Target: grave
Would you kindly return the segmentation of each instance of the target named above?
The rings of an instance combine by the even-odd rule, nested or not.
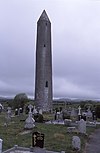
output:
[[[85,122],[82,118],[79,122],[78,120],[78,129],[80,133],[85,134],[86,134],[86,120]]]
[[[34,124],[35,121],[32,117],[32,110],[33,106],[31,104],[28,106],[29,110],[29,115],[25,122],[25,124],[24,128],[27,129],[31,129],[36,126]]]
[[[73,133],[77,132],[77,131],[76,127],[67,127],[67,132],[69,133]]]
[[[96,113],[95,111],[92,111],[93,121],[96,121],[97,120]]]
[[[61,112],[56,112],[54,115],[54,120],[57,121],[55,120],[59,121],[62,121],[63,119],[63,113]]]
[[[33,110],[33,114],[37,114],[38,112],[36,108],[35,107],[34,105]]]
[[[40,109],[39,111],[39,115],[40,113],[42,116],[43,112],[42,114],[42,109]]]
[[[36,153],[65,153],[65,151],[58,152],[50,151],[49,151],[44,148],[34,147],[35,148],[31,147],[30,148],[22,147],[21,147],[17,145],[15,145],[15,146],[7,150],[2,152],[3,153],[33,153],[31,152]]]
[[[3,108],[2,104],[0,102],[0,114],[2,112]]]
[[[78,110],[78,120],[82,119],[81,118],[81,107],[79,105]]]
[[[86,120],[89,121],[93,121],[93,117],[92,113],[90,109],[90,106],[87,111]]]
[[[75,109],[76,108],[72,108],[71,115],[70,113],[70,118],[72,121],[76,121],[78,117],[77,113]]]
[[[83,120],[86,121],[87,112],[82,112],[82,113],[81,119],[85,119]]]
[[[43,148],[44,146],[44,134],[37,132],[33,132],[32,137],[32,147],[38,147]]]
[[[19,115],[23,113],[23,108],[20,107],[19,110]]]
[[[7,121],[8,123],[11,119],[11,107],[8,107],[7,110]]]
[[[79,137],[77,136],[73,136],[72,139],[72,145],[73,149],[80,151],[81,147],[81,142]]]
[[[2,153],[2,144],[3,140],[1,139],[0,139],[0,153]]]
[[[71,126],[72,120],[68,119],[64,119],[64,125],[69,126]]]

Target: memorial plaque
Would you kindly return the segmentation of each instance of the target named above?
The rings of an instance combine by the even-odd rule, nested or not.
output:
[[[34,132],[32,135],[32,146],[34,147],[38,147],[43,148],[44,146],[44,134],[38,132]]]

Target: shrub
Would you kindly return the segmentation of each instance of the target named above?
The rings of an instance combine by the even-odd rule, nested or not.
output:
[[[34,114],[34,119],[36,122],[43,123],[43,115],[41,114]]]
[[[95,109],[95,113],[97,118],[100,118],[100,105],[97,105]]]

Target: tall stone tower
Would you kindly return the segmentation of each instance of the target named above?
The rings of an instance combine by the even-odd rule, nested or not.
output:
[[[36,107],[43,110],[44,111],[50,111],[48,110],[52,109],[52,60],[51,43],[51,23],[47,15],[45,10],[44,10],[41,15],[37,23],[37,34],[36,51],[36,63],[35,86],[35,97]]]

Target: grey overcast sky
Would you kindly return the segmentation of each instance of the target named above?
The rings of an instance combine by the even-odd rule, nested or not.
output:
[[[52,51],[53,59],[52,57],[53,67],[53,93],[54,97],[83,98],[100,98],[100,1],[98,0],[0,0],[0,96],[14,96],[18,93],[25,92],[29,96],[34,97],[34,93],[35,71],[35,62],[36,40],[36,34],[37,22],[43,10],[45,9],[52,24]]]

